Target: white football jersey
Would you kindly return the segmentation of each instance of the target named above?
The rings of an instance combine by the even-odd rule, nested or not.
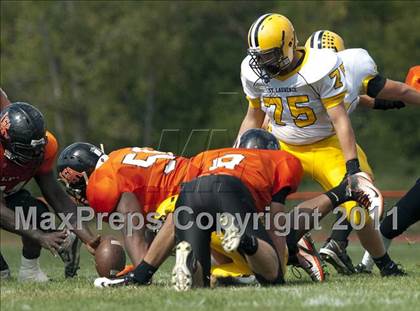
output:
[[[344,65],[347,84],[347,93],[345,97],[345,106],[349,113],[353,112],[359,103],[359,95],[366,94],[367,83],[378,74],[377,67],[374,61],[366,50],[358,48],[347,49],[337,53]]]
[[[330,50],[302,49],[305,53],[303,60],[295,70],[285,76],[272,79],[267,83],[260,79],[249,66],[250,56],[245,57],[241,65],[241,78],[244,91],[252,108],[260,108],[269,116],[272,132],[279,140],[289,144],[299,145],[310,144],[328,137],[334,134],[334,129],[326,110],[336,106],[342,102],[345,96],[347,83],[344,77],[342,61],[335,52]]]

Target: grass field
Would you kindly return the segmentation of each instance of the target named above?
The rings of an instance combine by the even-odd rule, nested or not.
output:
[[[390,254],[399,262],[404,265],[410,276],[402,278],[381,278],[376,271],[373,276],[363,276],[341,277],[330,268],[330,277],[325,284],[314,284],[305,276],[298,280],[289,270],[287,281],[287,285],[274,288],[263,288],[252,286],[244,288],[221,288],[210,290],[197,290],[186,293],[177,293],[169,287],[169,272],[172,266],[173,259],[169,260],[156,275],[153,286],[143,287],[116,288],[103,290],[93,288],[92,283],[96,275],[92,258],[83,250],[81,268],[78,278],[64,281],[62,263],[44,251],[40,262],[43,268],[53,280],[47,284],[21,284],[14,279],[10,281],[2,281],[0,294],[1,310],[144,310],[282,310],[330,310],[334,309],[347,310],[419,310],[420,300],[420,243],[399,242],[393,245]],[[20,244],[13,236],[11,241],[9,236],[2,232],[2,252],[9,263],[15,278],[20,262]],[[361,249],[357,243],[352,243],[349,249],[356,263],[361,257]]]

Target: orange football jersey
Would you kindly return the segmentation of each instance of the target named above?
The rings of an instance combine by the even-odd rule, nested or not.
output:
[[[411,86],[417,90],[420,91],[420,66],[418,65],[416,66],[411,67],[406,77],[406,79],[405,83]]]
[[[86,193],[89,204],[96,213],[102,212],[113,213],[123,192],[131,192],[135,194],[142,207],[142,213],[145,214],[155,211],[159,203],[168,197],[179,192],[181,183],[185,177],[188,167],[189,159],[181,157],[177,157],[170,153],[166,153],[146,148],[142,148],[135,147],[121,149],[110,153],[108,159],[98,167],[96,169],[89,178]]]
[[[253,197],[258,211],[264,211],[264,208],[270,204],[273,196],[285,187],[290,187],[291,193],[296,191],[303,175],[303,170],[300,161],[294,156],[284,151],[275,150],[242,149],[232,148],[224,148],[226,149],[211,150],[201,153],[191,159],[191,167],[196,167],[200,169],[199,176],[224,174],[234,176],[240,179],[249,190]],[[192,179],[197,172],[194,171],[186,176],[186,180]]]

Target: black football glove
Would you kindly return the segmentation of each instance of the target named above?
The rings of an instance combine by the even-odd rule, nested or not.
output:
[[[373,109],[383,110],[396,109],[400,109],[404,107],[405,107],[405,103],[401,101],[388,100],[376,98],[375,97]]]

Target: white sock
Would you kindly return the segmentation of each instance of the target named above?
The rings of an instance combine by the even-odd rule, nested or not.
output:
[[[362,263],[366,268],[367,270],[371,271],[373,269],[374,263],[374,262],[368,251],[365,251],[362,261]]]
[[[368,251],[365,251],[365,253],[362,260],[362,264],[370,271],[373,269],[374,263],[374,262]],[[385,237],[381,234],[381,235],[384,245],[386,251],[388,250],[392,241],[392,240]]]
[[[21,269],[38,269],[39,267],[39,258],[32,259],[28,259],[23,256],[21,256]]]

